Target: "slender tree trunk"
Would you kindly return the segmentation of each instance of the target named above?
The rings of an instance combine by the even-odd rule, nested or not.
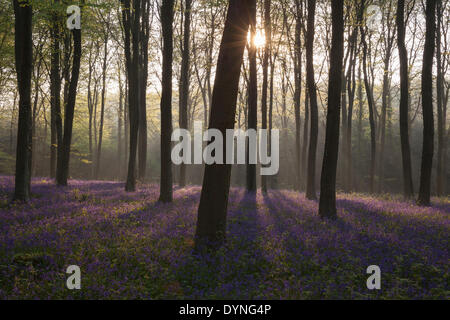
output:
[[[306,68],[307,76],[307,83],[309,95],[310,109],[310,137],[308,159],[306,197],[311,200],[317,200],[315,181],[316,179],[316,158],[318,134],[318,115],[317,96],[314,72],[313,56],[314,54],[313,49],[315,30],[315,22],[316,0],[308,0],[308,19],[307,26],[306,49],[306,54],[307,64]]]
[[[325,146],[321,180],[321,189],[319,207],[319,215],[323,218],[329,218],[333,219],[337,217],[336,202],[336,176],[339,146],[340,106],[341,101],[340,97],[342,84],[342,69],[344,50],[344,29],[343,6],[344,0],[336,0],[332,2],[332,45],[330,55],[330,73],[328,91],[328,105]]]
[[[375,112],[375,102],[373,96],[373,91],[369,81],[368,68],[369,68],[367,60],[368,52],[368,47],[366,37],[366,31],[364,25],[362,24],[365,7],[365,0],[361,0],[361,10],[359,19],[361,23],[360,29],[361,33],[361,41],[363,45],[363,66],[364,80],[369,109],[370,134],[371,142],[371,153],[370,170],[370,174],[369,187],[370,193],[374,192],[375,175],[376,163],[376,139]]]
[[[61,147],[60,159],[58,157],[57,172],[57,185],[62,186],[66,186],[68,181],[69,173],[70,151],[71,146],[74,112],[76,101],[77,88],[79,77],[81,57],[81,29],[72,29],[74,50],[73,55],[72,70],[67,98],[67,104],[65,105],[64,124],[64,134]]]
[[[422,97],[423,129],[423,141],[422,158],[419,195],[418,202],[421,205],[430,205],[431,189],[431,181],[432,167],[434,148],[434,130],[433,107],[433,74],[432,74],[436,32],[436,17],[435,13],[437,0],[426,0],[426,30],[424,52],[423,57],[422,80]]]
[[[438,1],[437,6],[437,22],[436,45],[437,74],[436,84],[437,88],[437,116],[438,138],[437,160],[436,191],[438,196],[444,196],[444,181],[446,177],[446,173],[444,169],[445,140],[446,116],[444,109],[444,77],[442,61],[441,45],[442,41],[441,32],[441,27],[443,22],[442,1]]]
[[[32,8],[31,4],[28,0],[21,2],[14,0],[15,28],[15,63],[17,75],[17,82],[19,94],[19,108],[18,127],[16,157],[16,163],[14,201],[28,201],[30,197],[31,167],[30,168],[32,153],[32,121],[31,98],[32,57],[33,46],[32,43]]]
[[[171,150],[172,116],[172,73],[173,51],[173,31],[172,27],[173,23],[173,14],[174,0],[163,0],[161,10],[162,18],[163,48],[162,88],[161,105],[161,171],[160,192],[160,196],[159,200],[164,203],[172,202],[172,173]]]
[[[124,153],[123,146],[122,134],[123,122],[123,97],[124,99],[123,90],[123,85],[121,77],[121,67],[119,63],[118,64],[118,70],[119,92],[119,97],[118,120],[118,134],[117,157],[118,168],[117,175],[120,180],[122,176],[122,153]]]
[[[100,117],[99,136],[97,149],[96,162],[95,178],[98,179],[100,171],[101,163],[101,157],[103,137],[104,118],[105,110],[105,106],[106,84],[107,62],[108,48],[108,35],[109,29],[107,26],[107,32],[105,32],[105,36],[104,53],[102,71],[102,80],[101,103]]]
[[[251,19],[251,9],[255,4],[256,0],[243,0],[239,1],[230,1],[218,59],[215,83],[212,98],[210,128],[219,129],[224,137],[227,130],[234,128],[239,80],[244,51],[247,40],[247,34]],[[224,242],[226,234],[226,220],[231,171],[231,165],[223,164],[205,165],[204,179],[199,207],[195,241],[195,246],[198,251],[203,245],[214,247]],[[223,153],[226,159],[226,147]]]
[[[248,92],[249,90],[248,101],[249,106],[248,115],[248,129],[252,130],[257,130],[257,74],[256,55],[257,51],[255,43],[256,29],[256,3],[251,3],[250,39],[250,43],[248,47],[249,63],[250,64],[249,71],[249,85]],[[257,192],[256,177],[256,164],[250,164],[250,142],[247,145],[247,169],[246,173],[247,181],[247,192]]]
[[[56,178],[57,145],[61,142],[58,138],[56,124],[57,115],[56,113],[61,110],[60,103],[61,86],[60,63],[60,39],[61,35],[60,26],[60,19],[57,12],[55,12],[52,18],[51,33],[51,57],[50,86],[51,122],[51,134],[50,157],[50,178]],[[59,0],[55,0],[55,3],[59,3]]]
[[[357,94],[358,102],[358,113],[357,134],[357,141],[358,155],[361,159],[362,157],[362,149],[363,129],[362,127],[363,123],[363,109],[364,105],[363,100],[363,84],[361,68],[361,60],[359,61],[358,72],[358,90]],[[361,191],[362,187],[359,179],[357,188]]]
[[[295,38],[294,68],[295,70],[294,111],[295,117],[295,150],[296,172],[296,178],[295,187],[297,191],[301,190],[302,179],[301,174],[301,121],[300,114],[301,110],[302,70],[302,56],[301,37],[302,15],[302,5],[299,0],[296,0],[296,15]]]
[[[148,138],[147,119],[147,106],[146,102],[147,94],[148,68],[148,48],[150,28],[149,21],[149,11],[150,7],[149,0],[141,0],[142,25],[141,28],[140,40],[141,47],[140,64],[141,68],[139,84],[140,88],[139,115],[138,150],[139,162],[138,175],[140,180],[145,180],[147,173],[147,142]]]
[[[139,64],[140,61],[139,56],[140,52],[139,44],[140,28],[139,30],[140,10],[140,0],[133,0],[133,12],[131,12],[131,5],[130,0],[122,0],[122,17],[124,26],[125,38],[125,51],[128,79],[128,107],[129,125],[130,131],[128,167],[127,179],[125,189],[128,192],[134,192],[136,189],[136,164],[139,122],[139,99],[140,101],[139,88],[140,71]]]
[[[307,177],[307,162],[309,130],[310,117],[309,108],[309,97],[307,88],[305,88],[305,103],[304,108],[305,106],[304,119],[303,135],[302,152],[302,157],[301,162],[302,166],[301,171],[302,169],[302,179],[303,181],[301,185],[302,191],[306,190],[306,182],[305,178]]]
[[[266,131],[268,126],[267,121],[267,110],[268,88],[268,76],[269,58],[271,54],[271,46],[272,48],[271,39],[271,15],[270,11],[271,7],[271,0],[264,0],[264,24],[266,40],[265,44],[263,62],[263,72],[262,95],[261,107],[262,125],[262,129]],[[266,176],[261,176],[261,186],[262,192],[267,193],[267,180]]]
[[[191,22],[191,8],[192,0],[185,0],[184,25],[182,60],[180,86],[180,93],[179,116],[179,127],[182,129],[188,129],[188,101],[189,97],[190,77],[189,71],[190,67],[190,44]],[[180,174],[179,185],[183,188],[186,184],[186,166],[183,162],[180,166]]]

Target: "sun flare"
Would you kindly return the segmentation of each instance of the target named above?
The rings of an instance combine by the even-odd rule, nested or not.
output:
[[[265,35],[264,31],[261,30],[257,30],[254,39],[254,43],[256,47],[256,48],[260,48],[264,47],[266,42]],[[251,33],[249,32],[247,37],[248,43],[251,43]]]

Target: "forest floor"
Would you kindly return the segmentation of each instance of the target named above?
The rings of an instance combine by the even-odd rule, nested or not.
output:
[[[0,177],[0,299],[42,298],[109,299],[115,298],[172,299],[367,299],[393,298],[441,299],[450,297],[449,253],[450,243],[450,198],[435,199],[433,207],[421,208],[410,202],[354,194],[338,196],[338,213],[340,218],[336,221],[321,221],[317,215],[317,202],[306,200],[303,194],[289,191],[270,191],[266,197],[260,193],[253,197],[246,195],[243,189],[233,188],[230,193],[227,244],[214,255],[194,256],[192,251],[200,186],[174,190],[174,204],[158,204],[159,187],[155,185],[141,185],[137,193],[124,193],[123,183],[105,182],[70,181],[70,187],[57,188],[49,180],[33,179],[33,200],[28,204],[9,205],[8,200],[13,190],[13,177]],[[78,265],[81,269],[81,290],[67,290],[65,269],[70,265]],[[377,264],[381,269],[381,290],[368,291],[366,268]]]

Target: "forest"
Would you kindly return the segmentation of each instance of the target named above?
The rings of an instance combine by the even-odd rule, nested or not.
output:
[[[0,299],[448,299],[450,295],[450,178],[449,165],[450,118],[447,112],[450,98],[450,0],[5,0],[0,2]],[[68,266],[80,266],[81,288],[66,286]],[[381,273],[381,283],[371,286],[367,269],[375,265]]]

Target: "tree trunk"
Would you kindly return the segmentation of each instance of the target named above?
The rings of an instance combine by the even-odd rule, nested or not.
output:
[[[240,1],[230,1],[220,49],[212,99],[210,123],[209,127],[220,130],[223,136],[226,136],[226,130],[234,128],[239,80],[244,51],[247,40],[247,34],[251,19],[251,8],[255,6],[256,0],[242,0]],[[198,218],[195,239],[195,246],[198,251],[203,245],[211,247],[222,244],[226,235],[226,221],[227,207],[230,183],[231,165],[223,164],[205,165],[204,178],[198,214]],[[226,159],[226,148],[224,148],[224,156]]]
[[[97,149],[96,162],[95,178],[98,179],[101,165],[101,156],[103,137],[104,118],[105,108],[106,81],[107,66],[108,44],[108,36],[109,28],[107,27],[107,31],[104,36],[105,41],[104,46],[104,53],[102,71],[102,81],[101,102],[100,119],[99,136]]]
[[[367,57],[368,53],[368,47],[366,39],[366,31],[364,26],[362,22],[365,9],[365,0],[361,0],[361,10],[359,18],[360,20],[361,41],[363,45],[363,66],[364,80],[369,109],[370,134],[371,142],[371,153],[370,170],[370,174],[369,187],[370,193],[374,192],[375,175],[376,163],[376,154],[377,150],[376,145],[376,140],[375,111],[375,102],[373,96],[373,91],[371,86],[369,82],[368,67]]]
[[[139,64],[139,38],[140,0],[133,0],[133,13],[130,7],[131,5],[130,0],[122,0],[122,18],[124,27],[125,39],[125,53],[127,70],[128,86],[128,103],[129,113],[128,111],[130,132],[129,135],[129,147],[128,170],[125,188],[126,192],[134,192],[136,189],[136,163],[139,123],[139,102],[140,98],[139,91],[139,75],[140,71]],[[131,42],[131,35],[132,37],[132,45]]]
[[[257,76],[256,55],[257,51],[255,43],[256,29],[256,3],[252,3],[250,9],[251,9],[250,26],[250,43],[248,47],[249,64],[250,64],[249,71],[248,106],[249,104],[248,115],[248,130],[257,130]],[[246,184],[248,192],[257,192],[256,177],[256,164],[250,164],[250,142],[247,145],[247,162],[246,169],[247,184]]]
[[[72,69],[65,108],[64,121],[64,133],[61,148],[60,158],[58,158],[57,169],[57,185],[62,186],[66,186],[68,181],[69,173],[70,151],[71,146],[74,111],[76,102],[77,88],[79,76],[81,57],[81,29],[72,29],[74,50],[73,55]]]
[[[271,6],[271,0],[264,0],[264,22],[265,34],[266,38],[264,51],[263,64],[263,72],[262,95],[261,107],[262,125],[262,129],[266,131],[268,126],[267,121],[267,110],[268,88],[268,76],[269,58],[271,54],[271,16],[270,12]],[[267,180],[266,176],[261,176],[261,186],[262,192],[267,193]]]
[[[172,27],[173,21],[173,14],[174,0],[163,0],[161,10],[162,17],[163,49],[162,87],[161,104],[161,171],[160,192],[160,196],[159,200],[164,203],[172,202],[172,173],[171,150],[172,116],[172,73],[173,51],[173,31]]]
[[[17,75],[17,82],[19,94],[19,110],[16,157],[16,163],[14,201],[28,201],[30,197],[31,168],[32,128],[31,89],[32,63],[32,53],[33,49],[32,40],[32,7],[29,1],[18,2],[20,0],[14,0],[15,28],[15,63]]]
[[[60,39],[61,35],[60,26],[60,19],[58,14],[56,11],[52,17],[51,34],[51,43],[52,47],[51,56],[50,85],[51,123],[51,134],[50,157],[50,177],[55,179],[56,175],[57,147],[60,142],[61,144],[61,137],[58,139],[56,118],[57,120],[57,112],[60,112],[61,108],[60,103],[61,86],[60,63]],[[59,0],[55,0],[55,4],[59,2]]]
[[[295,125],[295,148],[296,178],[295,187],[297,191],[301,190],[302,179],[301,174],[301,122],[300,113],[301,109],[302,71],[302,56],[301,37],[302,15],[302,3],[298,0],[296,2],[296,15],[295,38],[294,68],[295,78],[294,103]]]
[[[183,44],[182,57],[181,68],[180,91],[179,116],[179,127],[182,129],[188,129],[188,115],[187,111],[188,107],[189,92],[190,82],[190,75],[189,71],[190,67],[190,49],[191,15],[191,8],[192,0],[185,0],[184,25]],[[186,184],[186,166],[183,162],[180,166],[180,174],[179,183],[180,187],[184,187]]]
[[[148,48],[150,28],[149,21],[149,11],[150,9],[149,0],[142,0],[141,8],[142,16],[142,22],[140,38],[139,40],[141,44],[140,66],[141,66],[140,80],[139,85],[140,85],[139,118],[139,127],[138,140],[139,148],[138,152],[139,158],[139,166],[138,175],[140,180],[144,181],[147,174],[147,130],[147,107],[146,103],[147,91],[148,69]]]
[[[436,83],[437,89],[437,114],[438,140],[437,161],[436,190],[437,196],[444,196],[444,182],[446,177],[446,173],[444,169],[445,139],[446,117],[446,113],[444,110],[444,77],[442,59],[442,50],[441,45],[442,41],[441,32],[442,32],[441,28],[443,21],[442,2],[438,0],[437,7],[437,22],[436,45],[437,75]]]
[[[431,181],[432,167],[434,148],[434,130],[433,107],[433,74],[432,74],[436,32],[436,18],[435,13],[437,0],[426,0],[426,30],[424,52],[423,57],[422,80],[422,102],[423,124],[423,141],[422,158],[419,195],[418,202],[421,205],[430,205],[431,189]]]
[[[316,158],[318,134],[318,115],[317,96],[314,72],[313,54],[314,55],[313,49],[315,30],[315,22],[316,0],[308,0],[308,18],[307,25],[306,48],[306,56],[307,64],[306,68],[310,107],[310,137],[308,157],[307,182],[306,193],[306,197],[311,200],[317,200],[315,181],[316,177]]]
[[[336,202],[336,176],[339,146],[340,112],[342,80],[342,69],[344,50],[344,29],[343,6],[344,0],[336,0],[332,2],[332,45],[330,55],[330,67],[328,93],[328,106],[325,145],[321,179],[321,187],[319,207],[319,217],[335,219],[337,217]]]
[[[398,35],[397,39],[400,63],[400,80],[401,84],[400,103],[400,128],[401,146],[402,158],[403,180],[404,198],[409,199],[414,198],[414,192],[412,176],[411,153],[410,149],[409,132],[409,83],[408,60],[405,42],[405,20],[404,16],[405,6],[405,0],[398,0],[397,13],[396,17],[397,25],[397,31]]]

